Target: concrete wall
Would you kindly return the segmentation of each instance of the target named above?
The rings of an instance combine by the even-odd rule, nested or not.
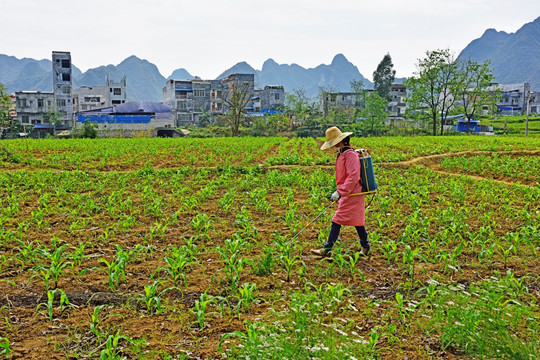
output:
[[[97,125],[98,137],[152,137],[157,136],[158,129],[168,128],[173,129],[175,128],[175,119],[171,116],[166,118],[159,116],[153,115],[149,123],[134,123],[130,124],[122,123],[98,123]],[[74,131],[80,130],[85,123],[77,121],[75,124]]]

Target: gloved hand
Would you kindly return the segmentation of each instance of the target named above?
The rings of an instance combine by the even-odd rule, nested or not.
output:
[[[338,191],[335,191],[331,196],[331,200],[333,201],[337,201],[339,200],[341,196]]]

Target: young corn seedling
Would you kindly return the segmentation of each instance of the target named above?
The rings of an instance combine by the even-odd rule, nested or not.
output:
[[[395,241],[391,240],[387,241],[383,241],[381,242],[383,250],[386,256],[387,264],[391,263],[397,259],[397,249],[398,245]]]
[[[72,261],[73,259],[72,265],[75,266],[81,266],[82,262],[88,257],[84,254],[86,247],[88,244],[83,242],[81,243],[80,243],[79,247],[71,247],[73,248]]]
[[[217,247],[217,250],[221,258],[224,262],[224,266],[222,269],[225,275],[225,279],[229,280],[231,282],[231,286],[233,290],[237,289],[240,279],[241,273],[247,261],[243,258],[240,257],[240,253],[241,249],[246,245],[245,241],[239,237],[236,237],[234,240],[230,239],[225,239],[225,248]]]
[[[50,282],[53,281],[54,285],[53,289],[57,288],[59,279],[61,276],[65,268],[71,265],[71,262],[65,261],[68,254],[64,251],[68,245],[65,244],[59,247],[55,250],[51,252],[49,250],[41,249],[40,250],[41,255],[45,257],[50,261],[50,265],[47,267],[41,264],[33,269],[39,271],[39,276],[44,280],[45,288],[47,291],[50,287]]]
[[[19,247],[16,248],[20,255],[14,258],[21,263],[21,268],[25,268],[26,265],[30,263],[34,263],[38,254],[40,250],[40,245],[34,247],[34,242],[25,243],[21,240],[17,240]]]
[[[50,322],[54,321],[53,320],[54,314],[54,300],[56,292],[60,292],[59,307],[60,313],[63,313],[66,309],[74,307],[70,303],[68,298],[64,290],[60,289],[56,289],[52,290],[47,290],[47,302],[38,304],[36,308],[36,312],[40,312],[39,311],[41,307],[46,307],[46,314]]]
[[[204,329],[206,316],[208,313],[208,306],[215,303],[215,299],[209,298],[206,292],[201,294],[199,300],[195,300],[194,309],[189,311],[196,316],[197,322],[196,322],[201,330]]]
[[[418,257],[422,258],[425,262],[425,259],[420,252],[421,248],[415,248],[413,251],[410,246],[406,244],[405,249],[402,253],[401,251],[403,263],[405,267],[405,271],[404,272],[408,274],[410,278],[411,282],[411,287],[414,283],[414,278],[415,274],[414,267],[414,259]]]
[[[119,283],[126,280],[125,269],[130,256],[130,254],[125,252],[121,247],[122,246],[117,245],[117,252],[116,257],[113,261],[109,262],[105,258],[100,258],[98,262],[105,264],[107,268],[106,270],[108,277],[109,288],[113,291]]]
[[[212,223],[211,217],[205,214],[197,214],[191,221],[192,226],[196,230],[197,234],[198,237],[202,237],[207,239],[210,240],[209,232],[212,227]]]
[[[409,316],[409,314],[405,306],[404,297],[402,296],[404,295],[399,292],[398,291],[395,295],[397,309],[403,321],[405,321]]]
[[[337,249],[336,250],[333,257],[332,262],[336,265],[337,265],[340,270],[340,274],[343,274],[343,270],[346,268],[349,263],[347,254],[348,252],[343,253]]]
[[[326,284],[327,288],[324,295],[328,298],[328,301],[333,309],[337,309],[337,307],[341,304],[343,299],[346,294],[352,295],[351,289],[346,288],[343,284],[339,283],[334,285],[330,284]]]
[[[291,278],[291,275],[295,267],[297,268],[300,267],[299,273],[300,277],[306,270],[306,264],[302,259],[300,255],[294,255],[294,252],[298,249],[301,255],[302,251],[302,248],[297,246],[294,242],[288,241],[286,237],[280,235],[276,232],[274,235],[274,243],[277,249],[279,261],[283,267],[287,275],[286,280],[289,282]]]
[[[508,267],[507,266],[507,262],[510,255],[515,248],[514,249],[514,245],[511,245],[507,248],[506,248],[499,244],[497,244],[497,245],[501,252],[502,258],[503,256],[504,268]]]
[[[167,288],[161,291],[158,290],[158,286],[162,284],[159,280],[154,282],[154,283],[150,285],[144,286],[144,294],[139,294],[139,298],[138,302],[143,302],[146,307],[148,315],[150,315],[154,313],[161,314],[162,310],[160,297],[166,292],[173,288]]]
[[[433,306],[435,299],[436,296],[438,292],[437,288],[437,284],[435,281],[431,280],[427,286],[422,287],[416,291],[415,295],[416,297],[419,293],[424,292],[426,293],[426,297],[425,299],[430,306]]]
[[[356,269],[356,265],[361,257],[361,256],[360,252],[355,252],[354,254],[348,257],[348,262],[347,260],[346,264],[350,273],[353,278],[353,280],[357,272],[362,280],[363,281],[365,281],[365,277],[364,274],[361,269],[357,268]]]
[[[119,348],[119,344],[120,340],[124,340],[131,345],[132,339],[124,335],[122,335],[118,332],[117,334],[113,335],[109,335],[105,343],[105,348],[101,351],[99,360],[118,360],[127,358],[125,357],[121,357],[121,351]]]
[[[235,201],[234,200],[236,196],[236,189],[233,188],[223,195],[223,197],[219,199],[219,203],[221,208],[226,212],[224,213],[229,213],[229,212]]]
[[[100,305],[95,307],[91,316],[90,327],[90,331],[98,338],[104,337],[105,333],[100,332],[98,328],[100,327],[100,323],[108,318],[112,316],[120,316],[117,314],[113,314],[107,315],[101,318],[100,318],[99,314],[101,311],[106,305]]]
[[[480,263],[485,262],[486,262],[489,268],[491,268],[493,264],[493,256],[494,256],[497,244],[496,243],[492,243],[489,247],[485,246],[483,246],[478,255],[478,259]]]
[[[254,295],[257,289],[256,284],[244,283],[238,290],[239,295],[238,296],[238,303],[236,307],[237,312],[239,313],[242,311],[246,312],[250,309],[248,308],[258,300]]]
[[[7,359],[11,357],[11,353],[14,351],[10,348],[10,342],[8,338],[1,337],[0,340],[0,355],[3,358]]]
[[[163,271],[168,274],[173,283],[174,287],[178,287],[183,280],[183,282],[185,287],[188,288],[187,279],[185,272],[185,268],[190,264],[191,260],[189,256],[184,248],[180,248],[172,247],[172,251],[170,256],[165,256],[164,259],[166,266],[158,270]]]

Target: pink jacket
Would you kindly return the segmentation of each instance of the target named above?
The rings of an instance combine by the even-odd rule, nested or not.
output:
[[[359,196],[346,196],[362,192],[362,187],[359,182],[360,178],[360,164],[358,154],[352,149],[344,151],[337,159],[336,164],[336,180],[337,190],[341,196],[338,208],[332,220],[334,222],[341,225],[358,226],[363,226],[365,223],[365,195]]]

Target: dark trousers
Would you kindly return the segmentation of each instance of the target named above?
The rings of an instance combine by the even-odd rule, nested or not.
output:
[[[330,233],[327,241],[324,246],[325,249],[329,250],[333,247],[339,236],[341,225],[336,223],[332,222]],[[357,232],[360,239],[361,246],[364,248],[371,248],[368,240],[368,234],[366,230],[365,226],[354,226]]]

